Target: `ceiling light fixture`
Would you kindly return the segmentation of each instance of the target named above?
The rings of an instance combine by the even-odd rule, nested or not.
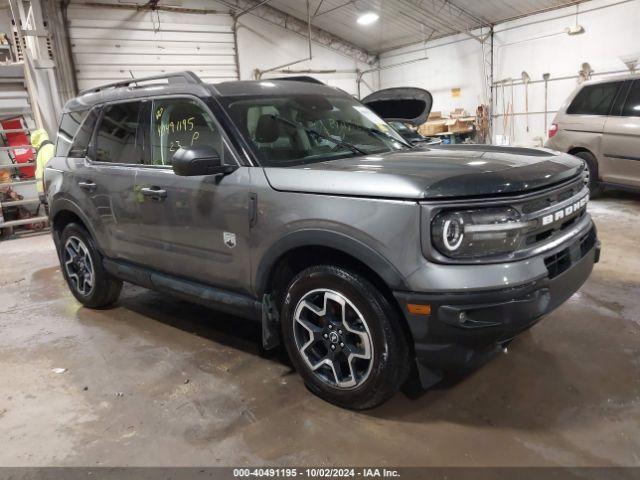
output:
[[[377,13],[373,12],[368,12],[361,14],[357,19],[357,23],[361,25],[368,25],[372,24],[378,20],[379,19],[379,15]]]

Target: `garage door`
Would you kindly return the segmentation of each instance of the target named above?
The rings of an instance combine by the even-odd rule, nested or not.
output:
[[[127,78],[153,75],[182,70],[192,70],[205,81],[214,83],[238,78],[235,60],[235,47],[231,15],[172,12],[142,11],[113,7],[73,5],[69,7],[69,35],[79,88],[82,89]]]

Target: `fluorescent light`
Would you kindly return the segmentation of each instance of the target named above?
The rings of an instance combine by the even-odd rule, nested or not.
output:
[[[372,24],[378,20],[379,19],[379,15],[374,12],[368,12],[359,16],[357,20],[357,23],[361,25],[368,25]]]

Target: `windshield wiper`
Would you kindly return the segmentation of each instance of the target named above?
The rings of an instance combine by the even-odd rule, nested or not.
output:
[[[363,155],[367,155],[367,153],[356,146],[347,142],[340,140],[334,138],[328,135],[325,135],[313,129],[306,127],[302,124],[274,114],[270,114],[269,116],[274,119],[291,126],[295,128],[299,127],[305,130],[307,133],[315,136],[329,141],[335,144],[335,145],[344,147],[350,150],[354,153],[357,153]]]
[[[336,119],[335,121],[361,130],[369,133],[377,135],[401,144],[410,148],[414,148],[414,146],[410,144],[403,141],[402,142],[396,138],[378,129],[361,125],[340,119]]]

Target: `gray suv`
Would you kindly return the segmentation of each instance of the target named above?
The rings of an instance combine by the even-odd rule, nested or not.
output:
[[[292,362],[312,392],[340,406],[357,409],[371,408],[387,400],[406,382],[419,382],[426,389],[448,374],[478,365],[567,299],[585,282],[600,254],[596,229],[586,209],[588,193],[583,181],[583,163],[573,156],[543,150],[475,145],[414,148],[381,119],[391,107],[379,101],[376,113],[342,91],[307,79],[228,82],[210,86],[188,72],[112,84],[84,92],[66,104],[60,125],[55,158],[47,165],[45,181],[54,238],[65,279],[77,300],[89,308],[103,308],[117,301],[123,280],[260,322],[265,349],[284,345]]]
[[[629,74],[585,82],[577,88],[558,112],[551,126],[546,146],[552,149],[573,154],[584,160],[587,166],[587,180],[592,196],[606,188],[610,188],[640,191],[640,74]]]

